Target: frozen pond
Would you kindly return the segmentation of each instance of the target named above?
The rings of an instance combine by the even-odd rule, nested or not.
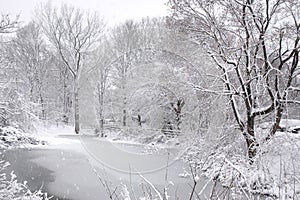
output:
[[[193,182],[191,178],[185,178],[178,176],[185,171],[190,171],[189,166],[175,158],[179,155],[177,150],[163,150],[150,153],[146,153],[144,147],[136,145],[112,143],[105,140],[101,140],[91,137],[67,136],[59,136],[69,141],[67,144],[60,144],[50,148],[36,148],[29,150],[24,149],[7,151],[3,154],[3,158],[11,163],[9,170],[13,170],[17,176],[19,181],[27,181],[31,189],[35,190],[41,188],[46,192],[54,196],[54,199],[90,200],[99,199],[109,199],[108,193],[104,185],[109,186],[111,192],[115,190],[120,193],[126,184],[129,193],[134,193],[136,197],[141,197],[145,188],[149,188],[149,184],[140,176],[142,176],[162,192],[165,185],[169,185],[168,193],[174,200],[176,196],[180,199],[188,199],[192,188]],[[203,186],[207,184],[208,180],[204,178],[200,178],[197,187],[197,192],[201,191]],[[209,183],[203,193],[203,198],[209,197],[212,187],[212,183]]]

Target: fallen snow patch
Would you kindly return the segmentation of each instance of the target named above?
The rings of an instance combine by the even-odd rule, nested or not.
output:
[[[17,129],[13,127],[0,127],[0,149],[15,148],[29,147],[33,145],[44,145],[47,143],[44,141],[40,140],[33,136],[26,133],[19,129]]]

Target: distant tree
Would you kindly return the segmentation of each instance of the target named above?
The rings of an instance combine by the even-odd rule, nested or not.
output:
[[[60,8],[60,9],[52,7],[50,1],[39,10],[36,11],[44,31],[49,40],[56,50],[64,65],[72,75],[73,79],[73,89],[74,99],[73,103],[74,107],[75,133],[78,134],[80,129],[79,112],[79,82],[82,69],[86,63],[87,58],[92,51],[96,48],[104,29],[104,24],[103,22],[96,13],[92,14],[64,4]]]
[[[248,156],[251,163],[253,163],[258,150],[257,132],[255,130],[255,125],[258,118],[265,116],[272,116],[273,122],[265,139],[270,140],[275,133],[281,119],[286,102],[296,102],[291,99],[289,94],[293,91],[299,89],[292,86],[292,83],[299,74],[300,26],[300,12],[299,14],[300,1],[296,0],[272,0],[260,1],[238,0],[217,0],[213,1],[199,0],[194,1],[184,0],[170,0],[169,4],[172,11],[172,17],[175,21],[176,26],[188,33],[192,39],[203,46],[214,61],[221,74],[220,78],[223,82],[225,87],[221,93],[227,95],[231,105],[231,110],[248,147]]]
[[[24,95],[27,95],[29,101],[36,104],[39,104],[41,108],[39,115],[41,119],[45,119],[46,115],[45,104],[45,80],[49,66],[48,66],[51,56],[47,49],[46,50],[46,45],[42,38],[40,27],[34,22],[30,22],[29,24],[19,29],[16,33],[16,37],[12,38],[7,47],[7,57],[10,61],[15,62],[20,79],[23,80]]]
[[[174,129],[187,128],[193,126],[195,130],[200,123],[204,126],[203,120],[197,120],[200,116],[187,111],[201,109],[203,119],[208,116],[206,110],[209,106],[204,106],[203,100],[204,96],[194,90],[194,86],[205,82],[200,72],[205,68],[209,68],[208,59],[202,56],[196,57],[195,55],[200,52],[198,46],[190,42],[186,36],[176,30],[171,30],[167,27],[165,19],[151,19],[147,18],[138,22],[128,21],[121,25],[112,29],[110,36],[111,46],[113,50],[112,57],[116,57],[111,63],[108,77],[109,81],[113,86],[109,88],[107,94],[111,94],[112,100],[112,108],[114,108],[114,115],[118,115],[121,120],[123,126],[127,126],[131,119],[137,120],[140,116],[143,122],[146,116],[152,116],[156,115],[162,117],[150,126],[154,125],[158,129],[162,128],[164,122],[171,122]],[[171,89],[178,98],[174,98],[166,99],[165,105],[161,105],[161,110],[157,109],[160,101],[164,99],[159,94],[159,87],[144,87],[149,84],[158,84]],[[149,90],[156,90],[151,94],[147,93]],[[192,63],[198,63],[194,66]],[[146,91],[147,95],[143,95]],[[133,95],[136,90],[137,92]]]
[[[161,118],[158,124],[161,127],[155,127],[161,129],[167,129],[162,131],[175,130],[180,132],[183,115],[183,108],[185,104],[184,98],[188,98],[187,96],[181,97],[184,95],[183,88],[177,85],[176,91],[174,85],[169,82],[169,84],[159,83],[155,83],[154,79],[153,82],[149,81],[148,83],[141,83],[141,85],[136,91],[132,92],[131,97],[130,107],[137,118],[138,123],[141,123],[141,116],[145,117],[152,114],[157,108],[161,109],[159,111]]]
[[[129,20],[124,23],[112,29],[111,33],[111,37],[112,47],[115,53],[115,57],[118,62],[114,67],[118,78],[116,82],[117,87],[120,89],[122,102],[122,125],[125,126],[127,125],[127,119],[128,115],[127,106],[128,103],[126,91],[127,80],[129,75],[129,71],[131,66],[131,62],[128,62],[127,53],[142,46],[142,40],[141,33],[142,29],[137,23],[132,20]]]
[[[10,125],[11,118],[14,113],[14,110],[10,107],[17,107],[18,105],[16,104],[12,105],[13,102],[9,102],[9,97],[11,93],[10,84],[12,81],[14,77],[13,78],[13,73],[10,73],[12,68],[10,64],[7,59],[7,51],[6,53],[7,42],[5,39],[1,38],[0,43],[0,49],[1,47],[0,55],[0,126],[5,126]],[[5,35],[9,33],[12,33],[18,30],[19,24],[18,17],[16,17],[13,21],[11,18],[8,14],[6,15],[2,14],[0,21],[0,33],[1,35]]]
[[[108,39],[104,37],[103,38],[97,49],[93,52],[89,60],[89,67],[85,69],[84,80],[88,80],[93,89],[94,97],[96,101],[95,107],[96,109],[96,116],[101,137],[105,136],[104,135],[104,124],[105,120],[104,119],[105,109],[106,99],[106,94],[108,86],[108,76],[110,67],[109,65],[114,57],[112,53],[113,52],[110,41],[106,40]]]

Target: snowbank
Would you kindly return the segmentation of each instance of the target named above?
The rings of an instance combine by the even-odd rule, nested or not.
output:
[[[254,196],[263,195],[268,196],[272,199],[300,199],[300,193],[300,134],[295,134],[288,132],[276,132],[275,136],[268,142],[261,144],[257,158],[254,164],[250,165],[247,159],[244,140],[237,134],[235,139],[229,138],[219,138],[213,141],[208,141],[203,138],[196,141],[194,145],[190,147],[183,158],[197,167],[199,172],[213,180],[217,180],[230,189],[231,193],[238,195],[242,193],[248,195],[251,200]]]
[[[0,127],[0,149],[15,148],[30,147],[28,146],[35,145],[43,145],[46,143],[43,141],[39,140],[35,137],[26,133],[19,129],[13,128],[15,127],[11,127],[7,126],[9,127]]]
[[[160,130],[156,130],[140,128],[132,127],[134,128],[129,128],[127,127],[126,129],[122,128],[109,129],[105,130],[105,136],[110,142],[119,143],[123,143],[141,145],[145,146],[147,149],[152,148],[160,148],[158,149],[165,148],[175,147],[177,146],[181,143],[180,138],[181,137],[176,136],[172,137],[162,133]]]

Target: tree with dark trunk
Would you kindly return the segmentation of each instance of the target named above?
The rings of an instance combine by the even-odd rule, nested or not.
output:
[[[300,90],[292,85],[293,80],[299,75],[300,25],[299,1],[295,0],[286,1],[282,0],[248,1],[250,0],[217,0],[213,1],[199,0],[192,1],[186,0],[170,0],[169,4],[172,10],[173,25],[182,29],[188,34],[190,34],[190,38],[206,49],[208,53],[216,65],[220,72],[220,79],[224,84],[224,91],[215,91],[226,95],[229,101],[233,115],[241,133],[244,138],[248,148],[249,163],[253,163],[257,154],[259,145],[257,139],[256,124],[257,120],[267,116],[271,119],[272,124],[264,140],[270,140],[275,133],[282,117],[285,103],[293,103],[297,102],[290,98],[290,94],[295,90]]]
[[[179,99],[175,102],[177,103],[171,103],[171,107],[172,107],[175,113],[176,117],[175,116],[176,126],[177,130],[180,130],[180,127],[182,115],[182,109],[185,104],[185,103],[184,99]]]

